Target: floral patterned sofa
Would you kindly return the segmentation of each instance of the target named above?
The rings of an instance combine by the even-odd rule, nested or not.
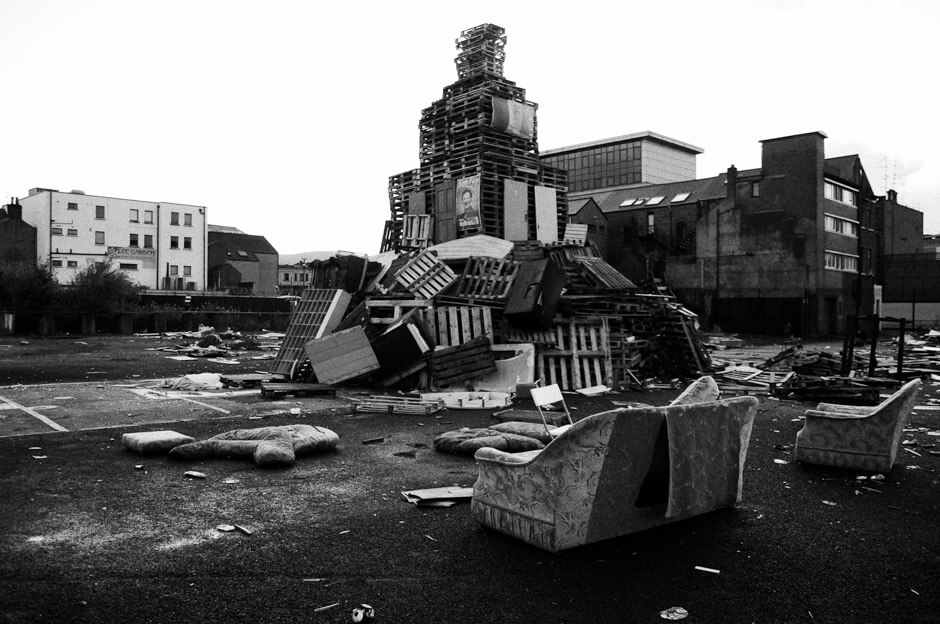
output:
[[[510,454],[490,448],[481,449],[474,455],[480,469],[471,504],[471,514],[483,525],[553,552],[662,525],[739,502],[747,448],[758,401],[750,396],[716,401],[718,390],[712,378],[704,377],[693,384],[670,406],[615,409],[590,416],[576,423],[541,450]]]
[[[820,403],[815,410],[806,411],[804,426],[797,434],[794,455],[795,461],[877,472],[887,472],[891,470],[895,461],[901,435],[912,410],[922,382],[916,379],[907,383],[878,406],[868,407]]]

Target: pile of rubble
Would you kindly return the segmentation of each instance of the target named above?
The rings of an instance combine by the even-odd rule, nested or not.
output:
[[[349,383],[368,386],[512,392],[518,384],[540,381],[573,390],[602,386],[620,388],[640,384],[640,378],[690,376],[711,370],[711,362],[697,329],[696,316],[665,292],[644,292],[602,259],[588,243],[574,241],[545,245],[532,241],[518,244],[480,234],[425,248],[383,253],[372,257],[340,254],[328,260],[312,262],[311,284],[299,301],[271,369],[273,382],[331,385]]]

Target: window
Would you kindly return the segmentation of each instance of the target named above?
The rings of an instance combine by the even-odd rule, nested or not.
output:
[[[134,223],[138,223],[139,221],[139,210],[137,209],[130,209],[130,222]]]
[[[845,254],[839,252],[825,251],[825,269],[847,272],[857,272],[858,268],[858,256]]]
[[[139,245],[139,235],[134,233],[132,233],[131,235],[130,233],[129,246],[132,247],[138,247]]]
[[[96,213],[95,218],[98,219],[105,219],[105,206],[101,205],[96,205],[95,209]]]
[[[63,231],[62,227],[58,226],[53,226],[51,229],[51,234],[55,236],[55,235],[59,235],[60,237],[63,233]]]
[[[646,205],[655,205],[661,203],[664,198],[664,196],[654,196],[649,199],[646,203],[648,204]]]
[[[825,180],[824,187],[824,194],[826,198],[853,206],[857,206],[857,191]]]
[[[675,195],[672,200],[673,203],[681,202],[686,200],[690,195],[690,193],[688,192],[684,192]]]
[[[627,199],[620,203],[620,207],[628,207],[632,205],[633,205],[636,200],[633,198],[629,198],[631,199]]]
[[[835,215],[825,214],[825,231],[832,232],[855,238],[858,236],[858,223],[855,221],[835,216]]]
[[[283,281],[290,281],[290,273],[284,273],[283,276]]]
[[[67,266],[70,268],[77,268],[78,264],[78,262],[74,260],[71,260],[67,261]]]
[[[760,193],[760,183],[756,181],[755,182],[751,182],[751,197],[759,197]]]
[[[120,263],[119,268],[123,270],[135,270],[135,272],[138,268],[138,264],[136,263]]]
[[[186,249],[192,249],[192,238],[190,237],[184,237],[183,242],[183,248]]]
[[[78,210],[78,206],[77,203],[73,202],[68,202],[67,207],[68,210]]]
[[[63,267],[62,260],[52,260],[51,262],[51,266],[54,267]]]
[[[170,239],[170,249],[178,249],[179,247],[179,237],[177,236],[171,236]]]
[[[184,264],[183,269],[183,275],[186,276],[191,276],[192,272],[192,267]]]
[[[655,234],[655,216],[654,212],[647,212],[647,234]]]
[[[146,210],[145,213],[145,219],[144,223],[147,224],[151,224],[153,223],[154,213],[152,210]]]
[[[169,275],[173,276],[177,276],[179,272],[179,268],[178,265],[170,265],[169,268]]]
[[[184,213],[184,226],[192,226],[192,214],[190,213]]]
[[[67,235],[70,236],[78,236],[78,230],[73,228],[69,228],[68,230],[67,228]]]
[[[179,213],[177,212],[171,212],[170,225],[179,225]]]
[[[105,231],[95,231],[95,245],[105,245]]]
[[[144,234],[144,248],[153,248],[153,235],[148,234]]]

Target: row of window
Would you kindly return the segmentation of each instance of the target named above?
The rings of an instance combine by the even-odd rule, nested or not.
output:
[[[62,259],[52,259],[51,266],[55,268],[61,268],[66,265],[69,268],[78,268],[78,262],[74,260],[67,260],[64,266]],[[124,262],[120,262],[119,269],[127,271],[135,271],[139,269],[138,263]],[[172,276],[179,276],[180,265],[169,265],[169,274]],[[192,267],[185,264],[182,268],[182,276],[192,276]]]
[[[544,156],[542,160],[548,165],[567,170],[569,191],[577,191],[619,185],[639,183],[641,179],[641,146],[639,142],[629,144],[611,145],[583,150],[574,153]]]
[[[858,195],[856,191],[840,185],[828,181],[824,181],[824,196],[828,199],[836,201],[857,207],[857,197]]]
[[[192,227],[192,213],[170,212],[170,225],[180,225],[180,216],[182,213],[182,226]],[[106,217],[106,207],[103,205],[95,205],[95,218],[103,221]],[[129,209],[130,223],[140,223],[140,209]],[[154,210],[144,210],[144,224],[154,224]],[[69,210],[78,210],[78,204],[74,202],[69,202],[67,206]]]
[[[835,252],[825,251],[825,268],[828,269],[853,273],[858,271],[858,256]]]
[[[180,274],[178,265],[169,265],[169,276],[177,276]],[[185,264],[182,268],[182,276],[192,276],[192,267]]]
[[[140,247],[140,235],[132,232],[129,236],[129,247]],[[95,245],[102,245],[106,244],[104,231],[95,231]],[[153,240],[154,236],[146,233],[143,237],[143,248],[153,248]],[[170,236],[170,249],[180,249],[180,236]],[[182,237],[182,249],[192,250],[192,237]],[[59,226],[53,226],[51,234],[59,236],[63,234],[63,228]],[[78,236],[78,229],[67,228],[67,236]]]
[[[303,282],[309,281],[310,273],[283,273],[283,277],[282,281],[287,282],[294,281],[294,282],[305,281]]]
[[[858,238],[859,226],[857,222],[832,215],[825,214],[825,231],[841,234],[846,236]]]

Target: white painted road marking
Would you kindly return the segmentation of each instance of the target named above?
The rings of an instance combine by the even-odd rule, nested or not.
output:
[[[65,432],[69,430],[53,421],[44,415],[39,413],[32,409],[19,404],[5,397],[0,396],[0,400],[11,407],[22,411],[32,416],[45,424],[55,430]]]

